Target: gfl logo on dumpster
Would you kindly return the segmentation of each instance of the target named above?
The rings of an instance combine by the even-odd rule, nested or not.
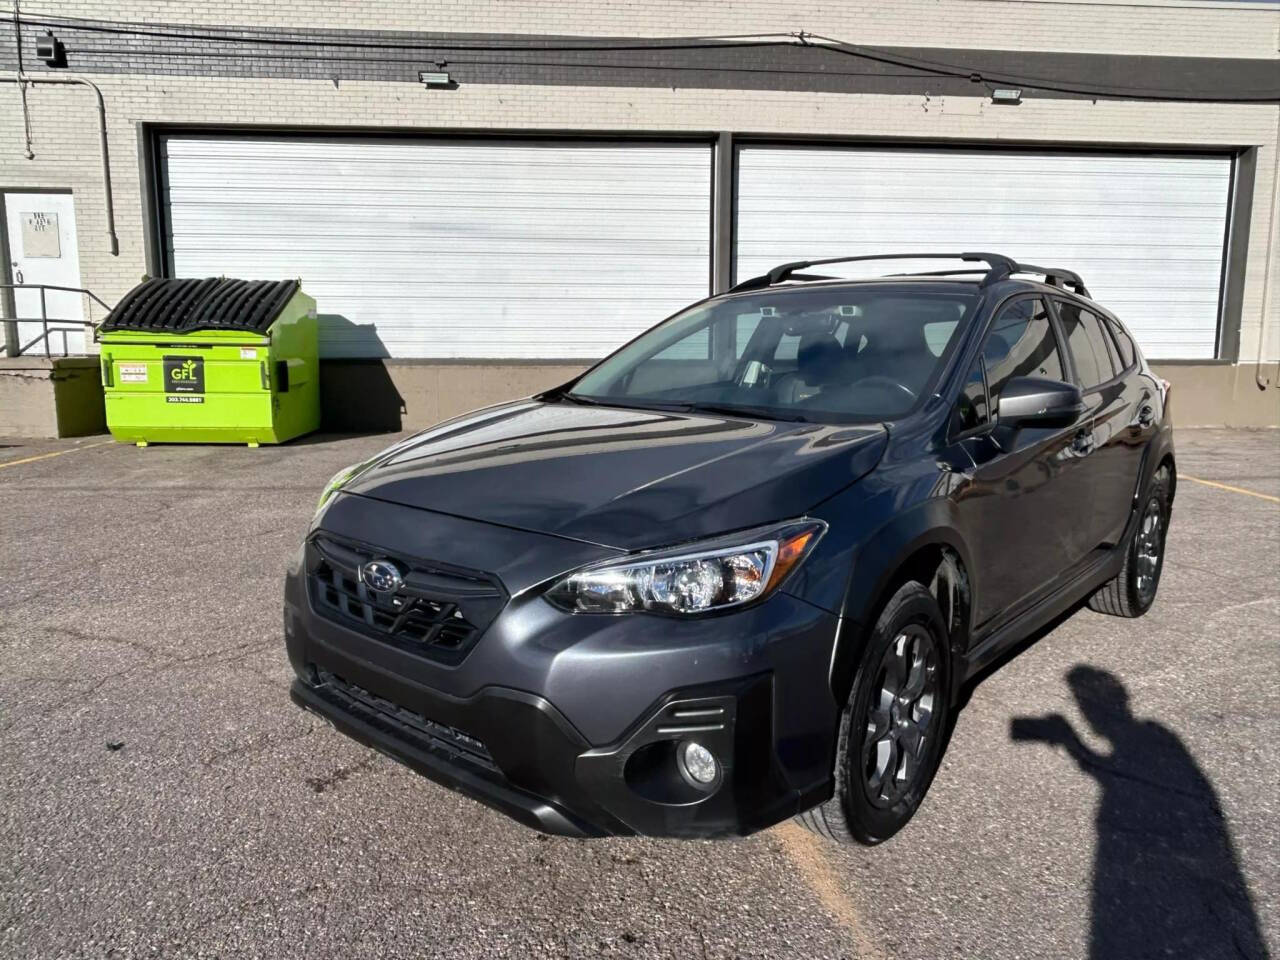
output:
[[[187,359],[182,361],[180,366],[170,369],[170,378],[174,381],[186,381],[193,382],[198,379],[197,372],[197,361],[194,359]]]
[[[171,393],[204,393],[204,379],[203,358],[186,356],[165,356],[164,361],[165,391]]]

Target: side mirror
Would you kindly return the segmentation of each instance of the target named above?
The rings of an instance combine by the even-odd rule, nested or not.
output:
[[[1060,381],[1033,377],[1015,377],[1006,382],[997,400],[997,422],[1004,426],[1058,426],[1071,424],[1084,410],[1085,406],[1079,386]]]

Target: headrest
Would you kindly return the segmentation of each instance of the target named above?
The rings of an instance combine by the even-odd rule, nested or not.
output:
[[[831,381],[838,373],[843,357],[843,350],[839,342],[832,334],[825,332],[812,332],[804,335],[801,339],[797,354],[797,370],[802,380],[810,386],[817,386]]]

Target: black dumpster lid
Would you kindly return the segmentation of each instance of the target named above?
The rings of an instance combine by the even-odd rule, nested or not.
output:
[[[181,333],[202,330],[232,330],[264,334],[298,288],[297,280],[257,281],[213,277],[201,279],[180,279],[160,278],[146,280],[129,292],[104,319],[100,327],[103,331],[127,330]]]

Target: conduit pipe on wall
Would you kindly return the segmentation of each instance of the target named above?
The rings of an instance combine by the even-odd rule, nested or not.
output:
[[[21,25],[19,7],[19,0],[14,0],[13,15],[13,22],[18,83],[23,119],[25,143],[24,154],[25,158],[29,160],[34,158],[31,143],[32,143],[29,109],[26,89],[21,36]]]
[[[90,88],[95,94],[97,105],[106,226],[111,256],[118,256],[119,248],[115,225],[112,183],[110,170],[106,112],[104,99],[101,91],[95,83],[81,77],[65,76],[35,77],[26,75],[15,77],[0,77],[0,81],[14,82],[20,85],[31,84],[81,85]]]
[[[1264,390],[1269,386],[1263,372],[1273,290],[1271,278],[1277,233],[1277,222],[1280,218],[1280,114],[1277,116],[1277,137],[1274,149],[1275,159],[1272,181],[1272,193],[1270,213],[1270,220],[1263,277],[1262,311],[1258,334],[1258,347],[1255,371],[1255,381],[1258,388]],[[1277,356],[1277,370],[1273,384],[1280,382],[1280,356]]]

